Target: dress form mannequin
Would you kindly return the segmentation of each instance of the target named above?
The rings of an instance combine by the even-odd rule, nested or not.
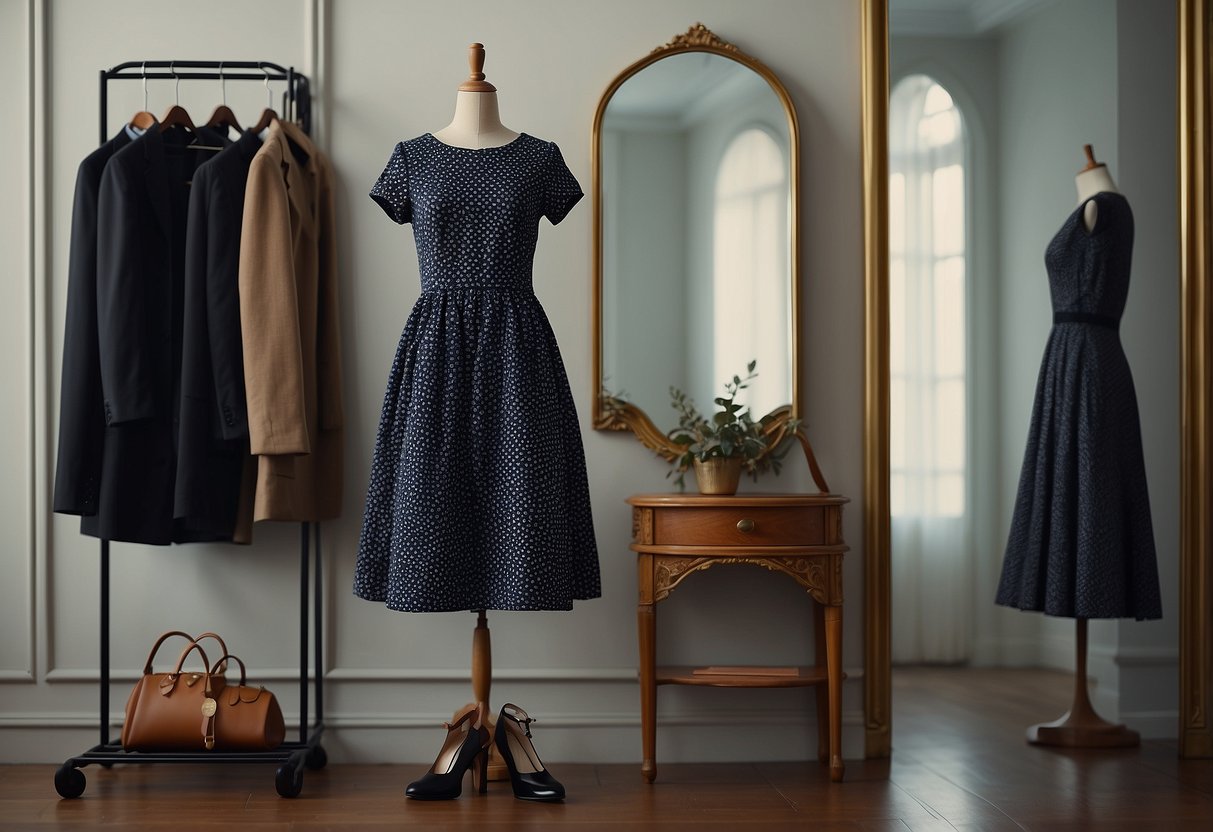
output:
[[[1120,193],[1105,164],[1095,160],[1092,145],[1088,144],[1083,147],[1088,162],[1086,167],[1076,175],[1076,186],[1080,204],[1101,192]],[[1087,201],[1084,210],[1084,224],[1089,233],[1093,230],[1097,220],[1098,206],[1094,201]]]
[[[468,56],[470,75],[458,88],[454,117],[449,125],[432,134],[435,139],[448,145],[470,149],[481,149],[505,145],[518,138],[519,133],[504,126],[500,121],[496,88],[486,80],[483,71],[485,51],[481,43],[471,43]],[[471,670],[471,679],[474,702],[489,704],[492,676],[491,639],[485,610],[476,610],[477,620],[473,635]],[[490,748],[487,776],[489,780],[505,780],[509,778],[509,772],[494,743]],[[491,735],[495,727],[495,713],[489,708],[488,728]]]
[[[517,138],[520,134],[504,126],[500,121],[496,88],[485,80],[483,68],[486,53],[482,44],[474,43],[469,46],[469,63],[471,70],[469,78],[458,88],[455,113],[450,124],[433,134],[434,138],[453,146],[472,149],[480,149],[505,145]]]
[[[1096,713],[1089,698],[1087,676],[1088,619],[1076,618],[1076,666],[1073,699],[1069,712],[1056,721],[1031,726],[1027,732],[1028,743],[1042,745],[1085,748],[1136,747],[1140,741],[1138,733],[1122,724],[1108,722]],[[1083,147],[1088,163],[1076,176],[1076,186],[1080,204],[1085,203],[1083,220],[1088,233],[1094,229],[1097,218],[1098,207],[1096,202],[1089,199],[1100,192],[1120,193],[1105,164],[1095,160],[1091,144]]]

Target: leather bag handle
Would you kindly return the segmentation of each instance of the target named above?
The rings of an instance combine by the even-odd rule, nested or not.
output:
[[[209,671],[209,660],[204,650],[197,641],[193,641],[181,652],[174,669],[161,684],[161,695],[170,695],[181,673],[184,662],[190,653],[197,649],[203,663],[203,670],[202,675],[204,679],[206,697],[212,697],[211,675]]]
[[[238,656],[228,654],[217,660],[211,671],[213,677],[218,676],[226,681],[224,674],[228,660],[234,660],[240,667],[240,682],[237,686],[227,685],[221,696],[227,696],[229,706],[235,707],[240,703],[254,703],[264,694],[268,694],[272,699],[272,695],[262,686],[255,688],[247,686],[247,676],[245,664]]]
[[[230,654],[223,638],[216,633],[207,631],[201,634],[191,640],[200,642],[208,637],[217,641],[225,658]],[[210,670],[212,674],[218,673],[222,674],[227,670],[225,664],[217,669]]]
[[[143,675],[151,675],[153,660],[161,645],[169,638],[173,636],[181,636],[193,643],[195,639],[187,633],[177,630],[171,630],[165,632],[157,639],[150,652],[146,661],[143,671]]]
[[[237,656],[230,654],[225,654],[214,663],[210,670],[211,675],[224,675],[226,668],[226,662],[233,659],[238,665],[240,669],[240,680],[239,685],[243,687],[246,683],[246,667],[244,662]]]

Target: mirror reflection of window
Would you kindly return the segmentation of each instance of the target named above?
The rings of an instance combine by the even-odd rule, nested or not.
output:
[[[892,579],[902,602],[894,611],[892,658],[895,663],[960,662],[969,657],[967,595],[972,579],[967,491],[966,332],[966,138],[962,116],[946,89],[926,75],[910,75],[894,86],[889,111],[889,233],[890,487]]]
[[[786,403],[790,384],[790,326],[788,241],[788,167],[782,149],[766,130],[752,127],[743,130],[730,141],[717,168],[714,192],[713,261],[713,314],[714,318],[713,377],[720,383],[744,372],[748,360],[757,360],[758,379],[742,397],[757,419]],[[778,310],[785,320],[772,320],[772,310]]]

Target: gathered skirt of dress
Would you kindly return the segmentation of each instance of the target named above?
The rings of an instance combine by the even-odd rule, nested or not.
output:
[[[1042,362],[1001,579],[996,596],[997,604],[1064,617],[1160,619],[1161,603],[1136,394],[1130,370],[1116,329],[1082,323],[1065,323],[1053,326]]]
[[[576,601],[600,596],[600,578],[579,423],[555,337],[537,297],[529,290],[498,287],[460,287],[423,292],[406,323],[389,377],[376,441],[354,582],[355,595],[399,611],[510,610],[567,610]]]

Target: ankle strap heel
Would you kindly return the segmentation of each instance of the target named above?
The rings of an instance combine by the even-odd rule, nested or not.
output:
[[[494,741],[508,769],[514,794],[517,799],[550,802],[564,800],[565,788],[546,769],[533,745],[530,727],[536,720],[530,717],[518,706],[506,703],[500,711],[495,730]]]

